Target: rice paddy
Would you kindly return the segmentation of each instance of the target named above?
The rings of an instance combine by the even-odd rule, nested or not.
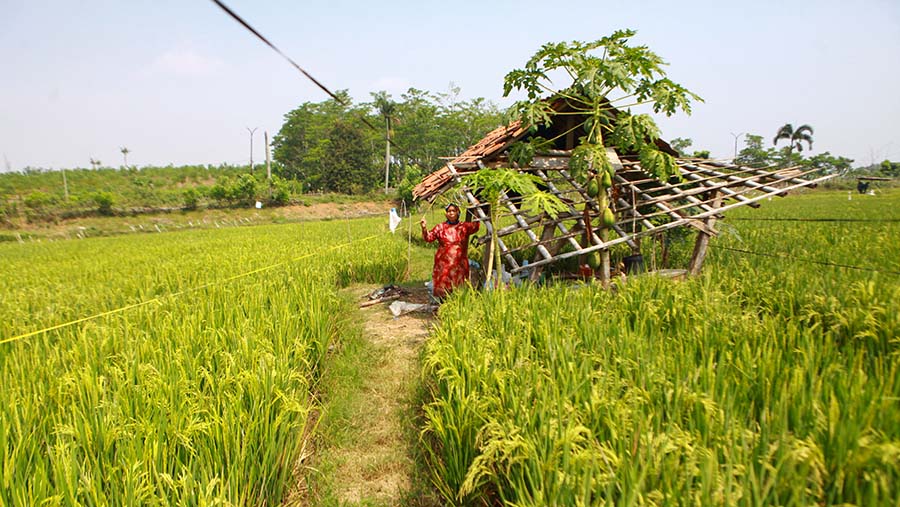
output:
[[[444,305],[423,353],[422,380],[428,391],[419,429],[433,486],[448,505],[895,505],[900,495],[900,237],[900,193],[848,198],[845,193],[812,192],[727,214],[701,276],[680,283],[652,276],[633,277],[612,292],[593,284],[528,286],[493,292],[459,291]],[[295,469],[316,429],[312,412],[323,408],[315,394],[330,355],[353,326],[337,288],[353,282],[387,283],[401,279],[406,268],[407,238],[388,234],[381,218],[113,237],[73,241],[0,243],[0,463],[0,505],[280,505],[297,480]],[[62,323],[102,314],[83,322],[17,338]],[[864,221],[789,221],[758,218],[848,219]]]
[[[305,450],[310,411],[316,408],[315,387],[328,348],[339,344],[345,321],[345,303],[335,296],[337,286],[353,280],[395,280],[405,267],[402,244],[381,233],[371,240],[342,245],[380,230],[372,220],[250,228],[63,242],[2,245],[0,328],[3,338],[146,301],[145,305],[0,345],[0,444],[3,474],[0,478],[0,505],[278,505],[295,480],[294,465]]]
[[[635,278],[614,294],[592,285],[518,289],[484,294],[465,293],[442,308],[441,325],[427,346],[423,379],[431,385],[423,438],[429,447],[433,480],[448,504],[561,505],[895,505],[900,492],[900,241],[898,193],[848,202],[845,194],[811,193],[729,216],[737,218],[854,218],[876,222],[726,221],[701,277],[678,283],[651,276]]]

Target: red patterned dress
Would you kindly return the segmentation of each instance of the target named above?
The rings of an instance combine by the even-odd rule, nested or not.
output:
[[[446,221],[437,225],[429,231],[423,231],[423,239],[427,242],[438,241],[439,247],[435,255],[433,273],[433,292],[435,297],[442,298],[449,294],[456,287],[465,283],[469,276],[469,267],[467,253],[469,236],[479,231],[480,222],[458,222],[452,225]]]

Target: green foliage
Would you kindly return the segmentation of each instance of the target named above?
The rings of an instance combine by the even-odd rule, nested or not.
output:
[[[806,167],[817,169],[816,175],[838,174],[841,175],[847,174],[851,169],[853,160],[845,157],[834,157],[828,151],[816,155],[802,161],[801,164]]]
[[[269,201],[268,199],[269,204],[280,206],[286,205],[290,203],[291,196],[290,183],[282,178],[273,175],[270,185],[270,189],[271,191]]]
[[[198,206],[200,197],[200,192],[195,188],[186,188],[183,193],[183,205],[184,209],[189,210],[196,210]]]
[[[710,151],[708,150],[698,150],[693,153],[692,157],[694,158],[709,159],[710,157]]]
[[[567,209],[559,199],[552,195],[540,191],[537,185],[542,184],[542,180],[535,175],[521,172],[506,168],[488,168],[474,172],[463,177],[463,184],[470,188],[476,189],[476,193],[485,201],[491,203],[498,203],[504,194],[512,192],[525,197],[525,209],[541,212],[545,212],[555,217],[559,211]],[[528,201],[531,196],[542,193],[549,197]],[[498,207],[493,205],[492,211]],[[528,204],[536,205],[532,207]]]
[[[616,110],[614,104],[625,101],[652,106],[654,112],[671,115],[680,110],[689,114],[691,101],[703,99],[665,77],[664,61],[645,46],[633,46],[628,42],[637,33],[632,30],[621,30],[593,42],[547,43],[527,61],[524,69],[516,69],[508,73],[504,82],[504,96],[508,96],[513,90],[524,90],[528,98],[513,105],[511,111],[528,126],[549,125],[557,113],[550,106],[555,99],[563,100],[584,118],[582,125],[587,136],[579,139],[579,145],[616,146],[621,152],[640,153],[644,162],[658,165],[643,166],[646,171],[661,177],[672,172],[672,165],[666,157],[645,155],[644,151],[657,149],[653,141],[659,137],[658,128],[648,115],[632,115],[627,103]],[[598,160],[599,150],[587,150],[579,153],[582,174]],[[554,89],[549,76],[563,70],[573,81],[565,89]],[[549,93],[550,99],[543,98]]]
[[[900,176],[900,163],[884,160],[879,167],[879,171],[882,175],[893,178]]]
[[[228,190],[230,198],[233,201],[243,205],[250,205],[254,204],[257,198],[259,190],[259,186],[255,177],[251,174],[241,174],[233,181]]]
[[[45,192],[39,191],[35,191],[26,196],[24,200],[24,205],[28,208],[35,210],[41,210],[48,206],[54,204],[58,201],[56,197]]]
[[[609,160],[605,149],[602,145],[591,143],[586,143],[578,146],[574,149],[570,158],[569,166],[572,173],[575,178],[582,183],[586,182],[591,171],[600,173],[611,170],[612,166]]]
[[[498,287],[500,279],[500,252],[497,233],[498,216],[501,198],[510,193],[514,193],[524,197],[521,209],[527,212],[532,211],[543,212],[554,218],[561,212],[566,210],[567,206],[555,195],[539,190],[538,185],[543,183],[539,176],[506,168],[486,168],[467,175],[462,178],[462,184],[472,189],[483,202],[487,202],[490,206],[491,223],[496,225],[492,228],[491,242],[493,254],[488,260],[485,272],[489,274],[494,273],[493,266],[498,266],[494,287]]]
[[[61,217],[91,215],[96,213],[98,207],[93,194],[98,191],[111,193],[116,207],[147,210],[179,208],[186,205],[185,194],[188,189],[196,190],[199,205],[201,200],[206,197],[208,187],[226,179],[231,179],[250,170],[247,166],[211,165],[192,165],[194,166],[129,168],[124,170],[106,169],[67,169],[65,173],[70,197],[64,199],[63,172],[31,169],[22,172],[0,173],[0,207],[5,203],[20,213],[25,213],[30,221],[56,220]],[[30,194],[36,194],[32,200],[37,208],[30,208],[24,203]]]
[[[686,156],[688,152],[687,151],[690,146],[692,146],[693,142],[690,138],[682,138],[678,137],[670,140],[669,145],[681,156]]]
[[[657,177],[663,181],[667,181],[674,176],[680,180],[682,180],[675,158],[667,153],[654,149],[645,144],[640,151],[640,159],[642,167],[655,167]]]
[[[331,100],[318,103],[305,103],[285,116],[285,122],[274,141],[274,158],[280,165],[276,173],[287,179],[301,180],[308,189],[317,191],[329,188],[324,168],[335,156],[331,142],[335,127],[340,122],[358,129],[366,159],[365,164],[372,173],[382,175],[364,183],[356,182],[351,185],[364,193],[376,187],[383,178],[386,156],[389,157],[392,182],[403,181],[405,167],[418,166],[430,172],[444,164],[439,157],[450,156],[460,153],[500,123],[501,115],[495,105],[480,98],[464,101],[458,99],[459,88],[451,87],[450,93],[438,94],[411,88],[397,102],[384,92],[373,93],[373,102],[353,105],[348,95],[342,91],[346,106]],[[394,142],[389,155],[384,151],[386,135]],[[357,165],[362,158],[362,153],[357,153],[352,164]],[[350,161],[335,161],[338,166],[352,165]],[[365,118],[376,130],[369,129],[363,122]]]
[[[772,164],[776,154],[774,149],[767,149],[763,147],[763,137],[759,135],[747,134],[745,137],[745,146],[739,153],[736,159],[737,164],[749,167],[760,168],[768,166]]]
[[[803,141],[808,144],[809,149],[812,149],[812,136],[814,132],[813,128],[809,125],[802,125],[795,130],[792,125],[788,123],[782,126],[778,131],[773,141],[773,145],[777,145],[778,141],[785,140],[788,142],[788,153],[795,149],[800,153],[803,149]]]
[[[523,167],[530,165],[535,155],[542,151],[552,148],[552,143],[540,136],[534,136],[525,141],[517,141],[510,146],[508,156],[510,163]]]
[[[413,201],[413,189],[420,181],[424,174],[422,168],[417,165],[413,165],[407,167],[403,178],[397,187],[398,192],[398,196],[401,201],[406,202],[409,207]]]
[[[231,203],[230,185],[230,179],[223,179],[216,182],[216,184],[211,187],[209,191],[209,197],[215,201],[216,201],[219,206],[224,206]]]
[[[97,207],[97,211],[102,215],[113,215],[113,206],[115,202],[115,196],[112,192],[101,191],[99,192],[95,192],[91,197],[94,203]]]
[[[328,191],[355,194],[363,193],[377,186],[379,179],[379,171],[371,162],[369,149],[364,141],[364,133],[357,123],[346,121],[337,121],[328,133],[327,142],[329,156],[321,161],[321,188]]]

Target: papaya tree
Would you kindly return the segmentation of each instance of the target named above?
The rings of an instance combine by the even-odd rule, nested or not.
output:
[[[563,202],[553,194],[540,190],[539,186],[541,179],[533,174],[523,173],[510,168],[486,168],[462,177],[462,184],[476,191],[483,201],[488,203],[490,207],[491,238],[485,273],[488,281],[494,275],[493,287],[499,287],[501,281],[500,268],[500,250],[498,246],[498,223],[500,203],[506,193],[513,192],[524,197],[520,208],[524,210],[531,210],[546,213],[554,218],[561,212],[567,209]],[[494,269],[495,263],[497,267],[495,274]]]
[[[511,109],[515,116],[534,129],[542,125],[549,126],[557,115],[573,115],[571,111],[556,112],[552,107],[554,99],[564,99],[582,121],[576,125],[586,134],[580,137],[573,156],[583,163],[579,167],[605,167],[608,163],[604,148],[608,146],[639,153],[643,168],[664,180],[678,172],[672,155],[658,150],[654,142],[659,136],[659,130],[649,114],[632,114],[631,107],[647,105],[655,112],[671,116],[680,110],[690,115],[692,100],[703,101],[700,97],[667,78],[663,68],[667,64],[646,46],[631,46],[628,41],[637,33],[632,30],[621,30],[593,42],[547,43],[530,58],[523,69],[515,69],[507,74],[504,81],[504,97],[514,90],[526,92],[528,98],[516,102]],[[556,88],[550,74],[563,76],[568,82],[567,86]]]
[[[515,103],[509,111],[535,134],[540,126],[551,126],[557,116],[565,115],[577,118],[572,129],[580,133],[570,159],[570,169],[574,177],[591,190],[596,186],[602,222],[601,238],[605,239],[605,230],[615,222],[607,204],[614,171],[605,148],[616,148],[618,152],[638,155],[643,169],[663,181],[680,176],[674,157],[658,148],[655,142],[659,136],[659,130],[649,113],[632,113],[632,108],[644,106],[669,116],[681,111],[690,114],[692,101],[703,101],[700,97],[666,77],[664,60],[646,46],[631,44],[630,40],[637,34],[634,30],[619,30],[610,35],[591,42],[577,41],[545,44],[528,60],[523,68],[510,71],[504,79],[504,97],[515,91],[525,91],[526,98]],[[553,108],[561,100],[566,102],[567,108]],[[560,86],[553,80],[561,77],[563,81]]]

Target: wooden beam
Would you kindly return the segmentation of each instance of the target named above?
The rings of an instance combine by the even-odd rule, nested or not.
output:
[[[463,186],[463,190],[466,197],[469,202],[475,209],[476,213],[479,217],[480,221],[485,224],[488,234],[492,234],[493,226],[489,218],[481,208],[482,204],[467,187]],[[519,267],[513,256],[508,251],[503,241],[498,237],[498,246],[500,249],[501,255],[505,257],[510,264],[509,265],[514,269]],[[461,184],[461,179],[453,164],[448,163],[447,165],[456,183]]]
[[[702,232],[698,235],[689,266],[689,271],[692,276],[699,276],[707,251],[710,235]],[[713,190],[713,204],[716,209],[721,206],[722,196],[715,190]],[[714,231],[717,215],[713,214],[708,217],[705,222],[706,226]]]

